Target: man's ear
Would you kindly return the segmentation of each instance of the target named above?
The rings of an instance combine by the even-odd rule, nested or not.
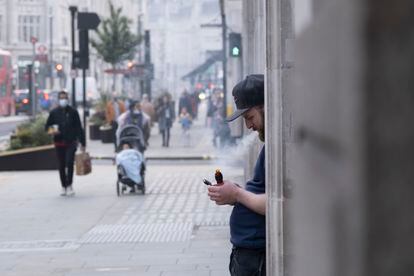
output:
[[[264,105],[260,105],[255,107],[258,111],[263,112],[264,112]]]

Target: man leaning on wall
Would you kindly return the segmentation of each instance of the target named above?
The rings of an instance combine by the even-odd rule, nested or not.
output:
[[[266,225],[265,221],[266,205],[265,182],[265,150],[263,146],[258,157],[254,171],[254,175],[252,179],[246,182],[245,188],[241,188],[238,184],[225,180],[220,184],[209,187],[208,192],[209,197],[219,205],[234,205],[230,219],[230,224],[231,242],[233,247],[230,259],[229,269],[232,276],[266,276]],[[242,116],[245,122],[247,128],[258,132],[259,138],[264,143],[265,132],[264,109],[264,75],[249,75],[234,87],[232,93],[237,109],[227,120],[230,121]]]

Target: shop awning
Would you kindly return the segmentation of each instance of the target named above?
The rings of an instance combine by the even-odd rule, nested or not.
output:
[[[217,51],[209,58],[203,63],[202,64],[198,66],[190,72],[182,77],[182,80],[184,80],[196,77],[196,76],[201,74],[208,70],[210,66],[212,66],[215,62],[220,61],[222,61],[222,53],[221,51]]]

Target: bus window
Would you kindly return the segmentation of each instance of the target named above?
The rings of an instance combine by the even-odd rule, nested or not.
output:
[[[1,55],[0,56],[0,68],[2,68],[4,64],[4,59],[5,57]]]

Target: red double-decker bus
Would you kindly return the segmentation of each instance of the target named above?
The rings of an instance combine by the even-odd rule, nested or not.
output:
[[[14,100],[12,92],[12,75],[13,71],[12,66],[11,56],[10,52],[0,49],[0,116],[9,116],[15,113],[15,107]]]

